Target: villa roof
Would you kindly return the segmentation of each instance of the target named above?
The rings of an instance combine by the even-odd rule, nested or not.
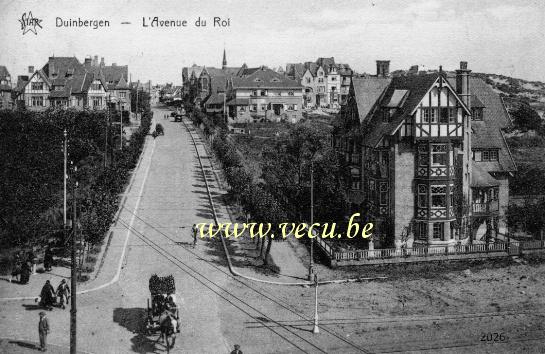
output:
[[[246,76],[242,77],[232,77],[232,82],[233,88],[286,88],[301,89],[302,85],[297,81],[289,78],[268,68],[263,67]]]

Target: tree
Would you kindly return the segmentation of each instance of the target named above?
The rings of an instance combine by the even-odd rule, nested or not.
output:
[[[532,130],[540,131],[542,127],[542,120],[538,113],[530,106],[527,104],[521,104],[518,109],[511,113],[515,126],[523,131]]]

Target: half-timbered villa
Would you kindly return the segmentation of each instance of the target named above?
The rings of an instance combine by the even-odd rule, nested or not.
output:
[[[377,76],[352,78],[346,105],[341,109],[333,136],[333,144],[343,156],[350,167],[352,178],[350,194],[351,212],[359,212],[375,224],[375,236],[369,247],[410,247],[414,244],[444,246],[470,242],[492,242],[505,236],[505,216],[508,200],[508,178],[516,169],[501,129],[510,124],[510,119],[499,96],[479,78],[471,76],[466,62],[462,62],[455,75],[449,77],[441,68],[438,72],[394,77],[389,76],[389,61],[377,61]]]

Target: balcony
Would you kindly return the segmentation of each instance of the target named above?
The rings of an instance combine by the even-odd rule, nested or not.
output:
[[[499,200],[492,200],[488,202],[473,202],[472,205],[472,211],[474,216],[480,216],[493,215],[498,213],[499,211]]]

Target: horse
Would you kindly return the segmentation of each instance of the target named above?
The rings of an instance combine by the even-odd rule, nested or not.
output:
[[[159,317],[160,329],[160,334],[157,340],[162,342],[164,338],[165,344],[168,354],[170,349],[174,346],[176,338],[177,322],[173,315],[170,312],[166,311]]]

